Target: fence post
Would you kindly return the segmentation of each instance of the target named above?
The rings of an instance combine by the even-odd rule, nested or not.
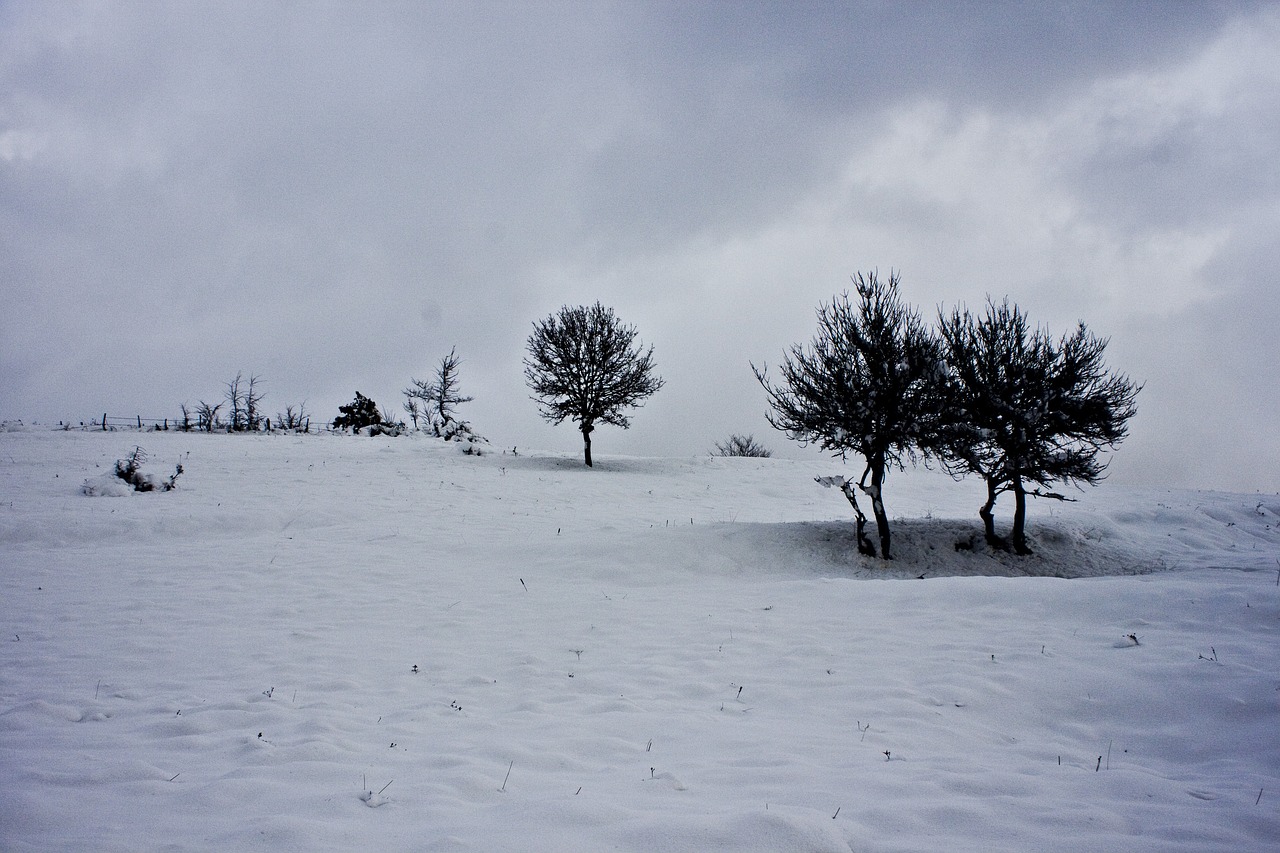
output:
[[[137,425],[139,430],[141,430],[142,426],[140,416],[136,416],[137,418]]]
[[[102,430],[107,432],[107,415],[104,411],[102,418]]]

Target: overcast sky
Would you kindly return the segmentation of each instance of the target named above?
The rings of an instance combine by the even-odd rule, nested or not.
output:
[[[931,318],[939,307],[1008,296],[1056,335],[1082,320],[1109,343],[1107,364],[1145,384],[1128,441],[1112,457],[1115,482],[1280,491],[1280,5],[1259,3],[789,3],[47,2],[5,0],[0,14],[0,418],[76,422],[109,414],[173,417],[182,403],[218,399],[237,370],[262,376],[269,414],[302,401],[322,421],[359,391],[398,411],[411,378],[425,379],[453,345],[462,358],[463,415],[497,445],[578,452],[581,439],[571,425],[544,425],[524,385],[521,362],[532,323],[566,304],[606,303],[650,345],[666,386],[636,413],[630,431],[603,426],[594,437],[596,454],[704,454],[731,432],[750,433],[777,452],[800,453],[764,422],[765,400],[748,363],[776,365],[788,345],[812,339],[817,306],[845,290],[856,271],[899,272],[906,297]]]

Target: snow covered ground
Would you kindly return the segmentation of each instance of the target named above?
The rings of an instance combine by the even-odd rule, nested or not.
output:
[[[955,551],[954,542],[977,531],[981,486],[923,471],[893,476],[887,486],[899,557],[891,564],[857,556],[844,497],[812,481],[853,467],[769,459],[643,459],[602,456],[590,471],[572,454],[465,456],[433,439],[68,432],[31,428],[0,434],[0,846],[5,851],[265,850],[278,851],[1275,851],[1280,830],[1280,497],[1098,487],[1073,504],[1031,504],[1032,559]],[[185,467],[173,492],[87,497],[81,485],[107,472],[140,443],[159,477]]]

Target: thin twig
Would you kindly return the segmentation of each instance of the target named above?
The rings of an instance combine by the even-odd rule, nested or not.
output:
[[[505,792],[505,788],[515,761],[511,761],[506,776],[504,777],[504,781],[500,790],[501,792]]]

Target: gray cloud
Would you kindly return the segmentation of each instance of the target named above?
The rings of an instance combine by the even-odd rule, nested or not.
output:
[[[1266,441],[1280,404],[1247,367],[1276,363],[1273,239],[1280,209],[1277,169],[1280,18],[1269,4],[1178,4],[1156,13],[1136,4],[802,4],[402,4],[15,4],[0,8],[0,265],[7,309],[0,318],[0,416],[82,420],[107,410],[163,416],[184,400],[215,397],[237,369],[266,377],[269,409],[303,400],[328,417],[358,389],[395,408],[402,388],[457,343],[475,425],[500,443],[572,448],[572,436],[540,424],[521,381],[520,358],[531,321],[569,302],[607,301],[654,346],[667,386],[636,418],[631,432],[601,437],[601,452],[700,453],[732,430],[769,437],[748,360],[769,361],[812,333],[813,311],[861,269],[900,269],[909,297],[926,308],[1008,294],[1056,331],[1081,318],[1112,339],[1113,365],[1147,382],[1131,442],[1116,455],[1116,477],[1174,484],[1275,489],[1280,463]],[[1171,464],[1188,435],[1219,436]]]

